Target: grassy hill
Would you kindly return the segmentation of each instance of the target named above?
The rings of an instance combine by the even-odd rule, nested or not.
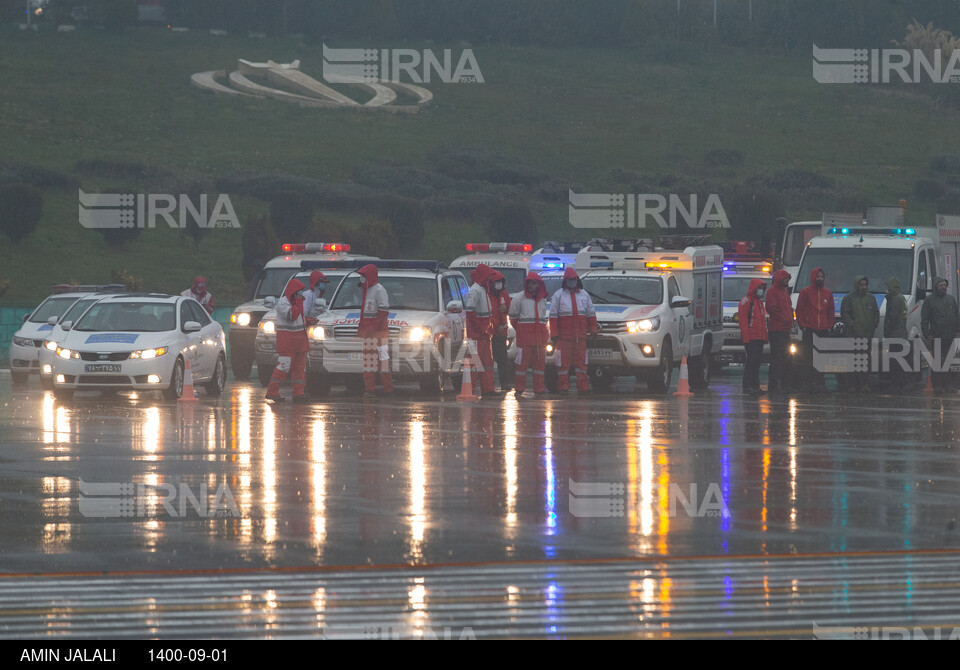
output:
[[[68,178],[66,185],[44,187],[44,215],[37,231],[15,248],[0,235],[0,281],[11,282],[3,300],[32,302],[46,295],[50,284],[63,281],[106,282],[111,270],[125,269],[153,290],[181,291],[197,273],[207,275],[220,305],[236,301],[242,291],[240,230],[214,230],[196,246],[191,239],[170,228],[147,229],[123,250],[111,249],[96,232],[82,228],[77,219],[77,186],[87,192],[146,192],[164,182],[92,173],[77,166],[82,160],[144,164],[173,180],[209,180],[235,173],[282,173],[333,184],[351,183],[359,170],[377,164],[442,173],[443,153],[477,149],[500,155],[504,164],[554,181],[551,196],[522,188],[536,215],[540,240],[581,237],[567,222],[565,184],[583,192],[688,194],[694,188],[723,189],[746,200],[759,191],[778,193],[788,218],[806,218],[849,203],[893,204],[903,196],[910,201],[910,215],[924,221],[945,204],[957,186],[956,177],[930,170],[932,156],[960,153],[956,112],[938,107],[924,92],[889,87],[823,86],[812,80],[810,52],[757,54],[736,50],[699,51],[693,44],[664,42],[645,49],[568,50],[498,47],[474,47],[485,84],[430,84],[435,103],[418,115],[303,109],[280,102],[220,97],[192,88],[189,75],[202,70],[234,69],[238,58],[287,62],[300,58],[305,72],[320,77],[321,49],[294,39],[254,39],[142,28],[117,35],[96,31],[67,34],[4,32],[0,37],[0,162],[46,169]],[[418,255],[448,261],[460,253],[463,243],[483,236],[483,216],[431,215]],[[242,222],[267,210],[267,203],[255,197],[231,197]],[[338,210],[320,214],[356,226],[369,214]],[[334,45],[444,49],[437,44]],[[915,197],[915,185],[924,180],[935,185]],[[462,179],[463,188],[487,188]]]

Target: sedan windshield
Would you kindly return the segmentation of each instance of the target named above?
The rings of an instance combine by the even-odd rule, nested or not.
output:
[[[380,277],[379,282],[387,291],[390,310],[415,310],[439,312],[438,284],[433,276],[428,278],[414,277]],[[361,293],[358,276],[351,276],[343,281],[331,306],[333,310],[360,309]]]
[[[51,297],[44,301],[31,316],[29,320],[32,323],[44,323],[51,317],[59,317],[72,305],[77,301],[77,297]]]
[[[660,277],[609,276],[588,277],[582,279],[583,286],[596,304],[618,304],[659,305],[662,301],[662,283]]]
[[[169,303],[147,302],[118,302],[116,303],[100,303],[91,307],[76,325],[75,330],[86,332],[113,332],[117,331],[130,332],[159,332],[175,330],[177,326],[175,306]]]
[[[869,280],[869,291],[873,293],[886,293],[885,283],[888,278],[895,277],[899,278],[902,286],[908,286],[912,283],[913,271],[913,252],[908,249],[871,248],[855,249],[831,248],[807,248],[794,287],[794,292],[798,292],[810,284],[810,272],[816,268],[823,268],[825,277],[824,287],[836,294],[845,294],[853,291],[854,276],[866,276]]]

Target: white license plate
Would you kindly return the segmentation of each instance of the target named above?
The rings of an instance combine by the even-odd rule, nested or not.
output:
[[[588,359],[614,359],[619,357],[619,353],[611,349],[587,349]]]
[[[363,358],[363,353],[353,352],[355,353],[348,353],[347,356],[347,360],[362,360]]]
[[[117,373],[121,372],[121,365],[117,364],[87,364],[85,367],[85,372],[89,373],[94,372],[113,373]]]

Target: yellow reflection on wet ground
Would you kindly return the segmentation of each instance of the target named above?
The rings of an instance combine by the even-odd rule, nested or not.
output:
[[[322,557],[324,544],[326,537],[326,483],[327,473],[326,450],[326,425],[323,420],[315,419],[312,425],[312,430],[310,467],[311,495],[312,501],[311,512],[311,535],[313,544],[316,548],[318,557]]]
[[[517,520],[517,505],[518,483],[517,458],[517,406],[515,402],[505,406],[503,417],[504,447],[505,504],[505,514],[504,518],[507,538],[512,541],[516,536]]]
[[[420,563],[423,558],[423,549],[426,521],[425,499],[426,495],[426,474],[425,451],[422,421],[412,421],[409,426],[410,434],[408,446],[408,466],[410,479],[409,498],[409,516],[410,532],[407,551],[408,560],[414,563]]]

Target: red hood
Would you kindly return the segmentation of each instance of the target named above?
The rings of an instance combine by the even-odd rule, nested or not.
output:
[[[284,291],[285,297],[292,302],[293,300],[292,296],[297,292],[303,290],[305,287],[303,283],[296,279],[291,279],[288,283]]]
[[[773,287],[780,287],[781,283],[784,279],[789,280],[792,276],[785,270],[782,269],[775,272],[773,276]]]
[[[750,283],[747,293],[747,297],[758,298],[760,297],[756,294],[758,290],[761,286],[766,287],[766,282],[759,278],[754,278]]]
[[[376,266],[371,263],[360,268],[357,272],[366,278],[368,287],[376,285],[378,282],[378,270]]]
[[[329,283],[329,281],[322,272],[317,271],[313,271],[309,277],[309,286],[312,291],[318,282],[321,283]]]
[[[534,298],[537,302],[548,297],[548,293],[544,282],[537,272],[530,271],[526,277],[525,282],[524,294],[527,295],[526,290],[526,282],[533,281],[537,282],[538,286],[537,285],[536,293]]]
[[[489,282],[488,289],[493,290],[493,284],[498,281],[504,281],[504,287],[505,285],[505,279],[503,275],[498,271],[491,269],[490,277]]]
[[[206,287],[207,282],[205,278],[201,276],[195,277],[195,279],[191,288],[192,292],[202,295],[206,292],[206,288],[202,289],[198,289],[198,285],[202,284]]]
[[[485,264],[481,263],[470,273],[470,277],[473,283],[479,283],[481,286],[488,287],[494,270]]]
[[[569,266],[565,269],[563,283],[563,287],[566,291],[566,283],[568,279],[576,279],[578,283],[578,287],[577,290],[582,289],[582,282],[574,268]]]
[[[810,285],[816,287],[816,277],[817,273],[822,272],[822,268],[817,267],[812,270],[810,276]]]

